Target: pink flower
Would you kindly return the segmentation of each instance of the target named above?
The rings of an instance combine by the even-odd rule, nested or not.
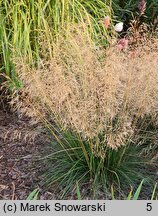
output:
[[[124,38],[123,38],[119,40],[116,46],[117,46],[117,47],[120,51],[126,49],[128,46],[128,39]]]
[[[104,27],[107,29],[109,27],[110,23],[110,17],[108,16],[106,16],[103,21]]]
[[[138,3],[138,8],[141,15],[144,14],[144,13],[146,9],[146,1],[144,0],[140,0],[139,5]]]

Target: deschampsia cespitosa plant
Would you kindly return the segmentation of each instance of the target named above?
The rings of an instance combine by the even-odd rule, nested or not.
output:
[[[83,140],[88,140],[91,146],[92,152],[97,156],[102,158],[106,157],[106,147],[116,149],[132,140],[138,129],[137,126],[146,115],[152,115],[155,119],[155,124],[157,124],[158,99],[158,58],[157,54],[158,48],[158,40],[154,39],[148,44],[140,45],[137,50],[131,51],[121,52],[111,46],[108,50],[97,49],[83,29],[74,27],[60,35],[58,42],[52,46],[52,58],[48,54],[46,41],[41,41],[41,53],[45,58],[41,57],[38,66],[27,64],[26,58],[20,57],[14,58],[15,67],[18,74],[24,85],[21,94],[23,97],[22,101],[18,105],[21,111],[37,118],[42,116],[51,124],[60,126],[61,130],[69,130],[79,134]]]

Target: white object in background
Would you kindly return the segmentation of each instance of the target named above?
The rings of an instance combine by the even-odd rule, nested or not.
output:
[[[123,29],[123,22],[121,22],[117,23],[114,27],[115,31],[117,32],[121,32]]]

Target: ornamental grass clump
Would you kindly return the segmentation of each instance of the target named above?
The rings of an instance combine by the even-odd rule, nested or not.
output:
[[[31,103],[35,107],[34,112],[38,115],[36,109],[45,116],[51,116],[51,119],[58,124],[65,130],[69,129],[74,132],[80,134],[83,140],[91,140],[93,151],[103,154],[99,151],[104,151],[106,147],[116,149],[120,146],[125,145],[127,140],[133,136],[137,122],[145,115],[156,115],[158,104],[158,76],[157,72],[158,68],[157,63],[157,40],[152,43],[149,47],[147,45],[134,52],[137,52],[137,56],[132,58],[128,55],[111,48],[104,53],[104,51],[96,51],[95,47],[88,37],[82,33],[79,29],[75,28],[75,30],[69,32],[65,38],[62,34],[58,43],[54,44],[53,51],[53,57],[48,59],[41,59],[40,64],[37,68],[29,66],[21,59],[16,59],[16,70],[24,83],[24,87],[23,91]],[[102,145],[99,141],[100,136],[102,137]]]
[[[76,184],[76,180],[80,184],[89,182],[92,185],[94,194],[96,194],[97,186],[101,183],[102,187],[113,184],[113,180],[117,185],[116,190],[118,191],[121,185],[125,186],[125,178],[128,184],[136,185],[142,179],[147,177],[151,174],[146,166],[153,164],[156,157],[152,156],[153,160],[151,162],[147,152],[148,145],[152,148],[151,138],[147,143],[144,138],[148,137],[149,127],[145,126],[150,119],[152,119],[152,123],[157,129],[158,93],[158,58],[157,54],[158,48],[158,40],[154,39],[147,43],[140,45],[137,49],[121,51],[115,47],[111,47],[107,50],[97,49],[87,33],[81,26],[72,26],[69,29],[60,33],[59,40],[52,47],[52,57],[48,54],[47,45],[47,41],[42,41],[38,64],[30,64],[24,56],[14,58],[15,69],[23,83],[23,88],[15,95],[19,95],[12,99],[12,104],[18,103],[17,107],[19,111],[31,117],[31,119],[40,121],[50,130],[58,144],[53,144],[53,153],[45,157],[50,161],[50,169],[45,181],[48,184],[58,184],[59,187],[65,188],[61,197],[72,190]],[[142,140],[141,135],[142,133],[146,134]],[[158,148],[154,142],[154,149]]]

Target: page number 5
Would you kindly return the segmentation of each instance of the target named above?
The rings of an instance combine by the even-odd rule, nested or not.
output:
[[[151,211],[152,209],[152,203],[147,203],[146,208],[147,211]]]

